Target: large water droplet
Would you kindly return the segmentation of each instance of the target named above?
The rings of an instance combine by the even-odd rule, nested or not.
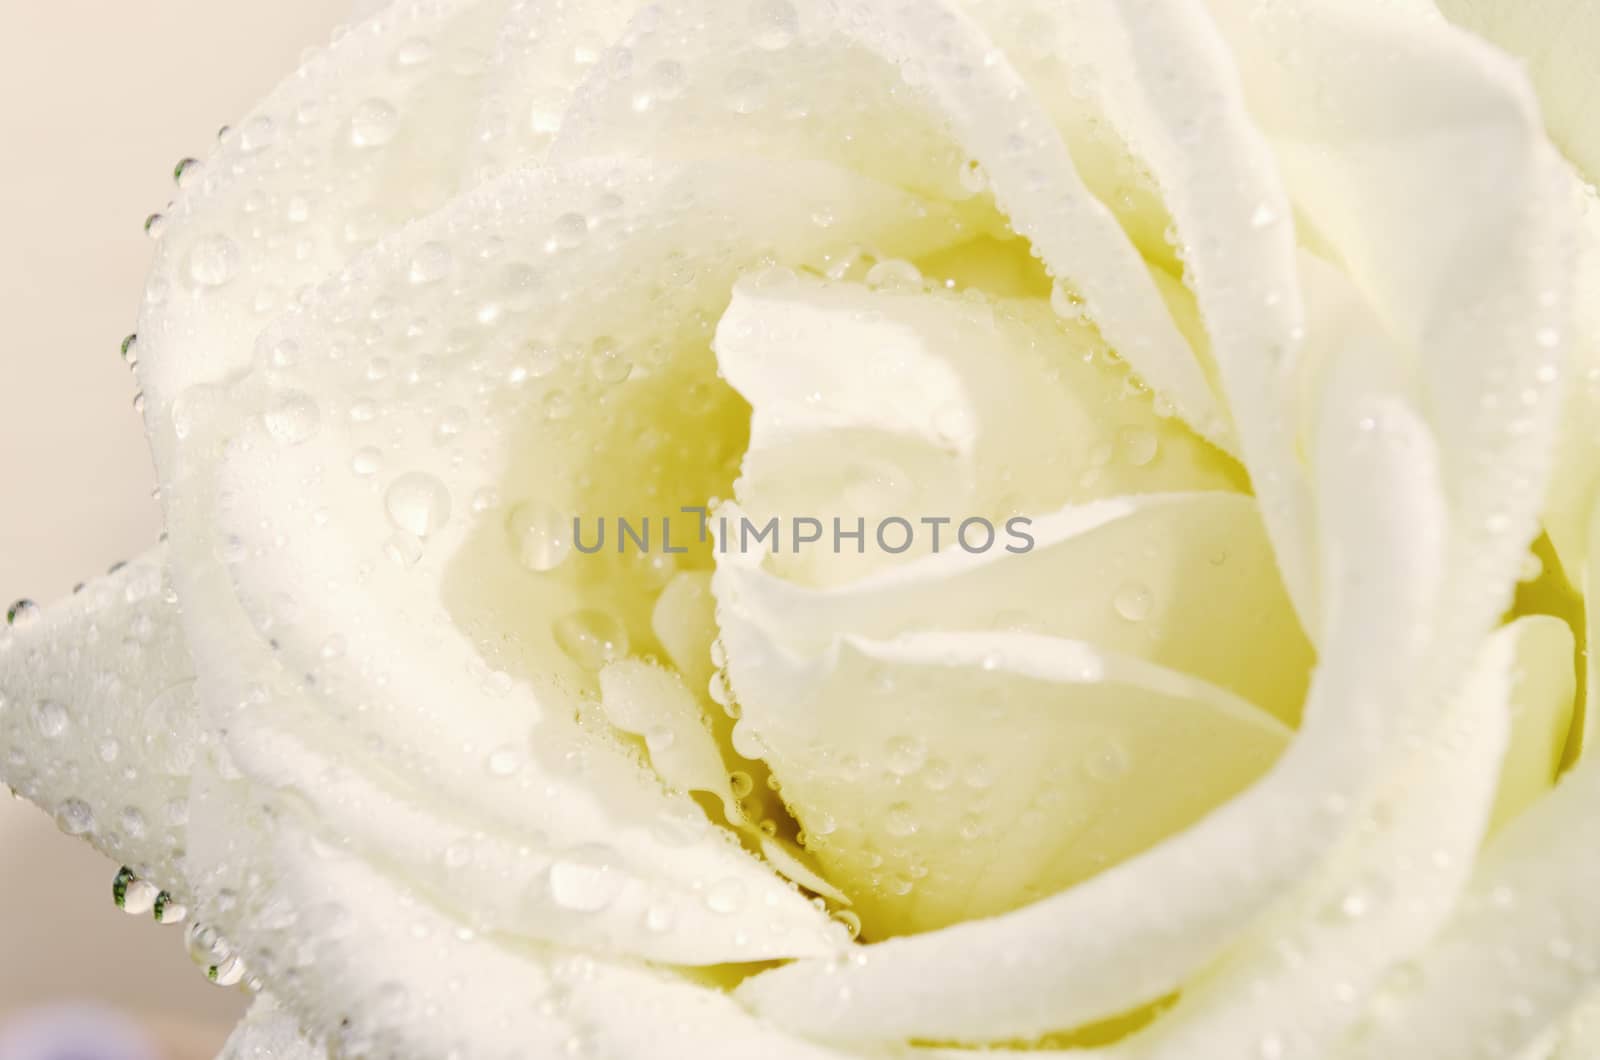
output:
[[[385,508],[391,522],[396,528],[424,540],[447,525],[451,512],[451,496],[448,489],[437,477],[423,472],[409,472],[396,478],[385,493]]]
[[[68,798],[57,807],[56,820],[61,830],[68,835],[79,836],[91,833],[95,827],[95,816],[86,802],[76,798]]]
[[[408,277],[411,283],[421,285],[438,281],[449,273],[454,262],[448,246],[441,242],[431,241],[420,245],[413,255],[409,264]]]
[[[572,849],[552,864],[548,872],[548,881],[552,900],[564,909],[585,913],[599,912],[617,899],[626,884],[626,878],[615,863],[615,854],[610,848],[596,844]]]
[[[521,564],[529,570],[540,572],[552,570],[563,563],[571,553],[570,522],[565,515],[546,503],[535,500],[516,505],[509,514],[507,524],[512,546]]]
[[[218,233],[199,238],[190,250],[187,267],[190,279],[199,287],[212,288],[224,285],[235,276],[239,262],[239,252],[237,246],[229,237]]]
[[[320,410],[316,402],[310,395],[300,391],[286,391],[275,396],[271,401],[264,415],[264,422],[269,435],[280,444],[291,445],[299,444],[314,436],[320,423]]]
[[[1113,601],[1115,609],[1122,618],[1131,622],[1139,622],[1149,617],[1153,609],[1154,602],[1152,592],[1145,585],[1130,582],[1122,586],[1117,592]]]
[[[43,700],[36,704],[34,711],[34,723],[40,734],[49,739],[60,738],[70,726],[70,714],[64,706],[54,700]]]
[[[40,613],[40,608],[31,600],[24,598],[16,601],[8,607],[6,614],[6,622],[8,626],[20,628],[25,627],[36,621]]]
[[[628,633],[620,620],[608,612],[595,609],[584,609],[567,614],[554,623],[553,632],[555,639],[564,652],[582,667],[591,671],[599,671],[607,664],[626,655],[629,647]]]
[[[380,147],[392,140],[399,128],[399,113],[393,105],[384,99],[372,98],[359,103],[352,114],[350,138],[353,145],[364,148]]]

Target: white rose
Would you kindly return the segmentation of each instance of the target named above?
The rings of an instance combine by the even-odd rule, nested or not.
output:
[[[1594,200],[1546,136],[1531,84],[1515,62],[1417,0],[1171,0],[582,3],[400,0],[316,52],[204,161],[182,165],[134,346],[171,540],[54,609],[18,608],[0,642],[0,776],[122,864],[122,902],[194,920],[189,939],[212,976],[264,991],[230,1054],[452,1057],[826,1057],[1034,1052],[1140,1058],[1592,1056],[1598,1045],[1600,850],[1584,827],[1598,787],[1575,670],[1593,509],[1592,380],[1562,409],[1563,370],[1596,354]],[[582,528],[653,519],[656,547],[588,554]],[[1510,5],[1456,12],[1517,47],[1543,39]],[[1596,139],[1576,111],[1555,132],[1580,164]],[[693,505],[734,530],[695,542]],[[777,518],[783,551],[742,535]],[[823,544],[796,544],[796,519],[816,520]],[[984,548],[948,534],[1004,527]],[[828,524],[862,518],[862,548]]]

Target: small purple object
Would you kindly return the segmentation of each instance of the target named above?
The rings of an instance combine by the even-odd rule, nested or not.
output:
[[[0,1060],[160,1060],[159,1054],[149,1040],[132,1021],[110,1009],[86,1004],[68,1004],[22,1011],[0,1022]]]

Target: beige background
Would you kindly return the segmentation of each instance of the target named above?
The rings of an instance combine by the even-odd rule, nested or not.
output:
[[[72,585],[153,544],[159,531],[151,469],[132,401],[134,386],[118,355],[119,342],[132,326],[151,249],[140,225],[170,197],[172,164],[185,154],[204,155],[219,125],[235,121],[293,65],[303,47],[324,41],[349,0],[122,0],[50,0],[4,4],[0,16],[0,321],[0,598],[56,599]],[[244,999],[206,983],[184,953],[180,930],[124,916],[112,907],[109,888],[116,867],[56,833],[53,823],[32,808],[6,800],[0,804],[0,1019],[22,1007],[70,998],[102,1001],[134,1013],[156,1029],[172,1057],[211,1056]]]

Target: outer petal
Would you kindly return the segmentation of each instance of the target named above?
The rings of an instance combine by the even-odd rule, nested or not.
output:
[[[104,853],[168,888],[180,889],[190,769],[206,741],[197,716],[192,665],[184,644],[175,595],[166,576],[164,549],[156,549],[80,589],[74,596],[39,613],[25,612],[14,627],[0,630],[0,775],[17,793],[54,814],[62,831],[87,839]]]
[[[281,1007],[270,994],[261,994],[252,1004],[245,1017],[229,1037],[216,1060],[326,1060],[328,1054],[325,1045],[304,1036],[296,1017]]]
[[[1541,0],[1536,4],[1513,0],[1435,0],[1445,16],[1524,60],[1539,96],[1545,123],[1556,143],[1583,173],[1600,175],[1600,128],[1593,119],[1592,100],[1600,85],[1600,74],[1592,59],[1600,43],[1600,10],[1584,0]]]
[[[1488,848],[1456,915],[1375,1012],[1374,1018],[1337,1055],[1368,1060],[1401,1056],[1493,1057],[1515,1055],[1555,1027],[1594,987],[1600,960],[1600,912],[1592,898],[1600,884],[1600,843],[1593,838],[1594,807],[1600,799],[1600,768],[1588,761],[1569,773],[1554,792],[1515,820]]]
[[[427,894],[398,883],[365,861],[316,840],[296,817],[261,812],[246,786],[207,772],[198,782],[196,860],[210,871],[212,883],[231,883],[239,898],[217,918],[230,939],[243,939],[242,952],[252,968],[267,971],[277,992],[309,1025],[327,1029],[330,1047],[341,1054],[432,1057],[457,1055],[465,1060],[509,1060],[564,1055],[705,1057],[721,1060],[837,1060],[836,1054],[763,1025],[721,994],[698,982],[639,964],[611,961],[475,931],[431,902]]]

